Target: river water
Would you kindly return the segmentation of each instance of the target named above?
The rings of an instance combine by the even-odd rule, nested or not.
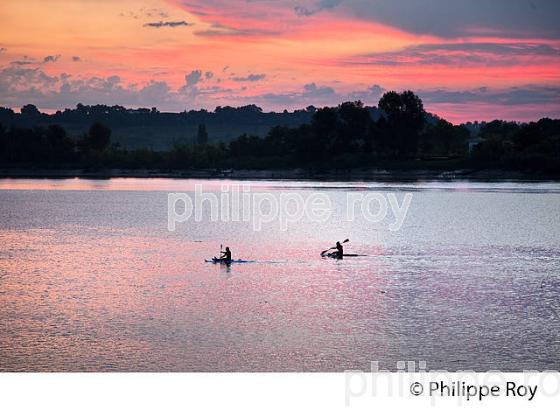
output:
[[[560,370],[560,183],[413,182],[409,183],[139,179],[0,179],[0,371],[321,371],[368,370],[374,361],[383,369],[397,371],[397,361],[425,361],[428,369],[485,371]],[[217,196],[239,188],[277,198],[283,194],[296,195],[306,200],[318,193],[329,199],[330,216],[319,221],[306,213],[283,229],[276,219],[255,230],[254,221],[211,221],[205,208],[201,219],[177,223],[175,231],[168,230],[169,193],[186,193],[193,199],[198,185]],[[408,195],[410,203],[400,229],[394,229],[396,217],[389,205],[385,219],[373,221],[359,210],[350,220],[345,217],[350,194],[395,199],[400,206]],[[344,252],[364,255],[341,260],[320,258],[319,252],[348,237]],[[232,249],[234,259],[249,261],[227,267],[204,262],[218,253],[222,244]]]

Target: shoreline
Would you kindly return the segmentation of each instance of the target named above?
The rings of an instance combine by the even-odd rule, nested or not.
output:
[[[394,170],[372,169],[337,170],[319,172],[303,169],[251,170],[235,170],[223,171],[211,169],[171,171],[141,169],[137,170],[117,169],[105,169],[92,171],[77,169],[48,169],[0,168],[0,178],[65,179],[77,178],[90,179],[133,178],[207,179],[262,180],[315,180],[348,181],[356,180],[363,181],[406,181],[427,180],[442,181],[465,180],[493,182],[513,181],[524,182],[560,181],[560,177],[536,175],[517,171],[508,171],[488,169],[480,170],[465,169],[453,171],[418,170]]]

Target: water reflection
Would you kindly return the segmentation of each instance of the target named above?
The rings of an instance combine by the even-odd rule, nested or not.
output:
[[[386,368],[394,369],[398,360],[425,360],[432,368],[488,370],[559,369],[560,241],[558,235],[560,204],[555,193],[486,192],[484,186],[471,193],[421,189],[415,195],[410,215],[401,231],[394,234],[360,220],[340,226],[334,219],[321,225],[305,220],[283,233],[271,227],[258,233],[241,224],[188,224],[173,234],[166,230],[166,194],[153,189],[154,181],[98,181],[94,183],[62,180],[54,192],[50,181],[26,181],[38,190],[0,190],[0,322],[0,370],[101,371],[340,371],[347,369],[369,369],[370,361],[377,360]],[[347,250],[368,256],[341,260],[323,259],[317,254],[335,239],[351,237]],[[215,265],[203,262],[213,256],[221,243],[234,244],[235,257],[257,261],[249,264]],[[331,191],[334,203],[353,187]],[[275,181],[273,190],[281,190],[282,183]],[[176,182],[166,180],[166,190]]]
[[[352,181],[342,182],[305,180],[301,181],[285,180],[245,180],[211,179],[139,178],[126,178],[50,178],[40,179],[18,178],[0,178],[0,190],[91,190],[114,191],[171,191],[175,192],[194,191],[195,185],[202,184],[205,191],[219,191],[225,185],[233,185],[250,186],[252,191],[271,190],[343,190],[352,189],[356,191],[398,191],[407,192],[427,191],[486,192],[549,193],[560,194],[560,184],[556,182],[476,182],[465,180],[433,181],[418,181],[402,182],[396,181],[376,182]]]

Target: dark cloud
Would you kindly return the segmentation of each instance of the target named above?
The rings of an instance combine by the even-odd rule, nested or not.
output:
[[[149,18],[155,17],[164,18],[164,19],[169,17],[169,13],[161,9],[155,8],[150,8],[148,9],[143,7],[138,10],[134,11],[122,12],[119,15],[122,17],[129,17],[134,19]]]
[[[343,0],[336,9],[337,13],[360,19],[373,21],[392,26],[405,31],[417,34],[428,34],[444,37],[456,37],[477,35],[500,36],[506,36],[514,38],[533,38],[537,37],[556,38],[560,37],[560,25],[557,20],[560,13],[560,0],[457,0],[453,1],[447,0],[414,1],[406,0]]]
[[[297,6],[293,8],[295,12],[298,16],[310,16],[314,14],[314,12],[303,6]]]
[[[205,37],[216,37],[225,36],[242,37],[265,36],[276,35],[280,33],[275,31],[270,31],[258,29],[251,29],[249,28],[239,29],[223,25],[224,24],[213,23],[209,29],[196,31],[194,33],[195,35]]]
[[[43,63],[45,63],[56,62],[60,57],[60,55],[49,55],[45,57],[44,56]]]
[[[67,77],[59,76],[51,76],[36,68],[23,67],[19,65],[11,65],[0,70],[0,94],[5,98],[9,98],[10,95],[16,96],[27,91],[35,89],[47,89],[64,80]]]
[[[347,95],[338,94],[334,89],[328,86],[319,86],[315,83],[304,84],[302,91],[297,92],[281,93],[267,93],[245,99],[244,103],[258,103],[269,107],[272,106],[278,108],[296,108],[311,105],[330,105],[337,104],[347,99]]]
[[[185,76],[185,82],[187,87],[192,87],[199,83],[201,81],[202,75],[202,71],[200,70],[194,70],[190,73],[186,75]]]
[[[80,56],[72,56],[72,61],[77,62],[81,61],[81,60]]]
[[[281,94],[267,94],[248,97],[239,94],[243,89],[222,88],[216,85],[203,87],[203,70],[194,70],[185,75],[185,84],[176,90],[164,81],[152,81],[143,85],[125,84],[119,76],[75,78],[67,74],[50,75],[37,68],[9,66],[0,69],[0,93],[3,105],[15,107],[28,103],[32,103],[43,109],[57,109],[74,106],[80,102],[86,104],[116,104],[133,107],[144,106],[156,106],[163,110],[182,111],[187,107],[196,108],[228,104],[243,105],[249,103],[258,103],[270,108],[299,107],[311,104],[320,105],[331,105],[347,99],[347,95],[337,94],[333,88],[312,83],[305,85],[300,92]]]
[[[50,75],[37,68],[31,68],[14,66],[0,67],[0,94],[2,98],[2,104],[11,107],[17,107],[28,103],[32,103],[43,109],[57,109],[74,106],[78,103],[89,104],[117,104],[132,107],[147,106],[156,106],[163,110],[176,111],[183,111],[186,107],[197,108],[211,105],[211,101],[230,95],[234,90],[217,87],[200,88],[198,83],[200,79],[196,70],[187,75],[185,79],[186,85],[175,91],[166,81],[151,81],[143,85],[131,84],[124,84],[120,76],[75,78],[65,73],[57,75]]]
[[[34,64],[34,62],[29,60],[14,60],[16,61],[12,61],[9,63],[18,66],[22,66],[27,65]]]
[[[249,74],[248,76],[244,77],[232,77],[232,80],[236,82],[254,82],[262,80],[267,76],[264,74]]]
[[[350,100],[359,100],[371,103],[372,101],[377,102],[381,97],[386,90],[386,89],[378,85],[374,85],[363,91],[359,91],[353,92],[348,95]]]
[[[304,97],[309,97],[313,98],[318,97],[327,97],[336,95],[336,94],[333,88],[326,86],[322,86],[318,87],[315,83],[304,84],[304,91],[302,95]]]
[[[8,50],[4,47],[0,47],[0,53],[2,53]]]
[[[222,88],[218,86],[204,86],[205,82],[213,78],[214,73],[210,71],[203,72],[202,70],[198,69],[199,70],[194,70],[185,76],[185,84],[177,90],[177,94],[182,98],[194,101],[195,100],[201,101],[207,99],[211,100],[216,98],[218,95],[234,93],[234,90]],[[218,80],[217,83],[222,82]]]
[[[146,9],[148,10],[144,10],[144,12],[145,16],[150,17],[155,17],[168,18],[169,16],[170,15],[166,12],[160,9]]]
[[[38,61],[34,58],[25,55],[19,60],[11,61],[10,64],[16,66],[26,66],[34,64],[38,63],[36,62]]]
[[[316,2],[316,3],[309,7],[300,5],[295,6],[294,9],[295,13],[299,16],[310,16],[315,14],[323,10],[332,9],[341,4],[343,0],[320,0]]]
[[[221,30],[210,29],[208,30],[203,30],[195,31],[194,34],[201,37],[215,37],[236,36],[243,37],[260,36],[264,34],[273,34],[268,32],[264,32],[260,30],[244,30],[232,29],[227,31]]]
[[[158,28],[167,27],[173,28],[178,27],[184,27],[191,26],[194,24],[181,20],[183,21],[169,21],[149,22],[144,24],[144,27]]]
[[[444,89],[428,90],[420,90],[418,93],[425,103],[431,103],[470,104],[477,103],[494,104],[507,106],[516,105],[539,104],[551,104],[560,102],[560,86],[550,86],[529,85],[521,87],[512,87],[505,89],[492,89],[488,87],[482,87],[470,90],[458,91]]]
[[[356,57],[345,62],[352,64],[364,64],[394,66],[413,65],[435,65],[468,66],[480,65],[487,66],[510,66],[518,64],[526,65],[529,59],[531,63],[535,63],[536,59],[547,60],[556,59],[560,60],[560,49],[546,44],[530,43],[444,43],[440,44],[424,44],[407,47],[399,51],[373,53]]]

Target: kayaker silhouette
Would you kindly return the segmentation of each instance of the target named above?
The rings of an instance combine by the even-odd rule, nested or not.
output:
[[[227,262],[232,261],[232,255],[230,250],[228,246],[227,248],[226,246],[225,251],[222,251],[219,259]]]
[[[347,239],[342,242],[337,241],[335,246],[321,252],[321,256],[324,257],[330,257],[339,259],[343,259],[344,254],[344,250],[342,244],[342,243],[346,243],[350,241]],[[336,252],[331,253],[327,253],[331,250],[335,250],[336,248]]]
[[[337,258],[342,259],[344,254],[344,252],[343,247],[341,243],[337,241],[336,245],[337,253]]]

